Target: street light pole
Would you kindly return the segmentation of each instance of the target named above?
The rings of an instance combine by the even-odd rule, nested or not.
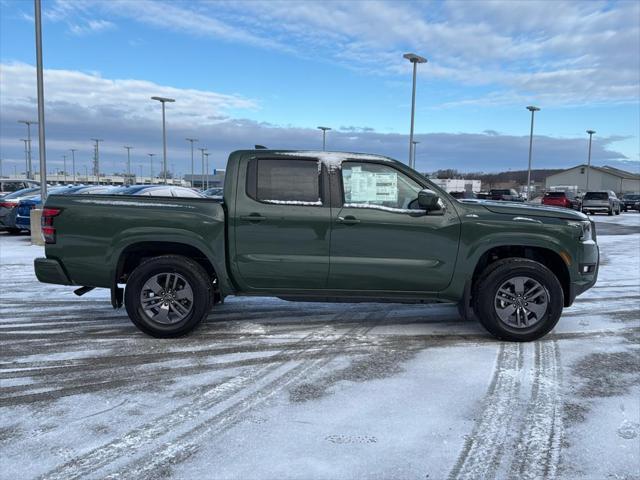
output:
[[[540,110],[540,108],[533,106],[528,106],[525,108],[531,112],[530,140],[529,145],[528,165],[527,184],[527,189],[526,200],[528,201],[530,200],[531,180],[532,156],[532,143],[534,124],[534,116],[535,112]]]
[[[28,180],[29,178],[30,180],[29,171],[30,171],[29,167],[28,148],[28,140],[26,139],[21,139],[22,142],[24,142],[25,152],[25,174]]]
[[[205,190],[204,189],[204,185],[205,177],[204,179],[205,171],[205,154],[206,148],[198,148],[201,152],[201,160],[202,164],[201,175],[201,189]]]
[[[411,168],[415,169],[416,161],[416,145],[420,143],[419,141],[412,141],[413,148],[412,151],[413,155],[412,162],[410,165]]]
[[[75,158],[75,151],[76,153],[77,149],[70,149],[70,150],[72,154],[72,167],[73,183],[75,186],[76,182],[76,177]]]
[[[127,175],[126,184],[129,184],[130,180],[131,172],[130,166],[131,168],[130,159],[130,150],[134,147],[128,146],[124,146],[124,147],[127,151]]]
[[[588,193],[589,189],[590,167],[591,161],[591,155],[592,137],[596,132],[597,131],[591,129],[586,131],[589,135],[588,159],[587,169],[586,184],[586,190]]]
[[[326,132],[332,129],[329,127],[321,126],[316,127],[323,132],[322,135],[323,135],[322,140],[322,150],[325,151],[326,149]]]
[[[26,158],[27,164],[27,168],[26,173],[27,179],[33,179],[32,164],[32,157],[31,140],[30,125],[39,123],[35,121],[25,120],[19,120],[18,123],[26,124],[27,128],[27,143],[25,146],[25,150],[27,153]]]
[[[63,155],[63,179],[65,186],[67,182],[67,178],[66,163],[67,155]]]
[[[194,176],[194,142],[198,142],[198,139],[194,138],[186,138],[186,140],[190,142],[191,146],[191,186],[193,186]]]
[[[167,185],[167,160],[166,137],[165,109],[165,102],[175,102],[175,99],[168,98],[164,97],[155,96],[150,99],[160,101],[162,105],[162,120],[163,142],[163,172],[164,184]]]
[[[37,94],[38,118],[39,129],[38,128],[39,137],[40,188],[42,205],[44,205],[47,195],[46,170],[46,155],[45,132],[44,92],[42,44],[41,0],[34,0],[34,7],[35,13],[34,17],[35,31],[36,54]]]
[[[148,155],[150,158],[150,183],[153,184],[153,156],[156,154],[152,153],[148,153]]]
[[[207,152],[204,153],[205,157],[205,163],[206,175],[205,179],[206,183],[206,189],[210,188],[209,187],[209,153]]]
[[[413,141],[414,129],[415,107],[416,85],[417,63],[427,63],[427,59],[418,55],[411,53],[407,53],[402,56],[413,64],[413,76],[412,97],[411,118],[410,127],[409,150],[409,164],[410,166],[413,156]]]
[[[100,174],[99,169],[100,171],[99,156],[99,142],[100,142],[104,141],[101,139],[95,138],[90,139],[94,142],[95,142],[94,149],[94,175],[96,176],[97,184],[100,184]]]

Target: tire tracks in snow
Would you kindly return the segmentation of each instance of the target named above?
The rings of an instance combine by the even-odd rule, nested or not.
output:
[[[456,463],[448,476],[450,480],[459,479],[485,479],[493,477],[500,463],[517,402],[520,386],[519,373],[522,367],[523,359],[523,348],[521,343],[501,343],[492,380],[484,400],[481,415],[475,425],[471,434],[466,441]]]
[[[198,420],[198,425],[190,430],[196,430],[225,414],[230,415],[236,412],[243,412],[245,403],[254,404],[261,396],[270,394],[269,389],[277,389],[287,384],[287,380],[296,373],[303,374],[311,367],[323,362],[323,359],[305,359],[301,356],[299,365],[287,366],[299,359],[295,356],[281,363],[265,365],[254,369],[215,386],[191,401],[142,425],[111,441],[74,458],[40,477],[48,479],[75,479],[93,475],[99,470],[115,462],[120,463],[124,457],[135,455],[141,449],[153,445],[154,441],[178,429],[193,420]],[[335,331],[320,333],[320,336],[333,345],[355,332],[358,328],[353,328],[337,336],[335,340],[331,339]],[[266,384],[258,387],[256,391],[244,396],[235,402],[231,399],[250,387],[265,381],[271,374],[275,374],[273,379],[268,379]],[[225,401],[231,401],[232,405],[215,414],[208,422],[200,419]],[[289,348],[297,348],[306,341],[319,336],[317,331],[293,343]],[[154,449],[152,457],[156,458],[158,449]],[[276,373],[281,368],[285,368],[284,372]],[[310,347],[299,352],[311,351]],[[175,444],[169,441],[165,446]]]
[[[516,478],[520,480],[553,479],[557,476],[563,435],[560,352],[557,340],[543,340],[530,344],[502,344],[491,384],[483,403],[483,413],[466,441],[455,465],[449,475],[449,480],[466,479]],[[522,369],[529,359],[523,357],[528,345],[532,345],[533,359],[529,372]],[[520,379],[528,377],[532,383],[528,399],[521,398],[524,389]]]
[[[558,470],[563,434],[563,420],[561,390],[561,374],[560,353],[557,341],[538,341],[535,345],[534,376],[531,396],[510,471],[511,476],[522,480],[545,479],[555,479]]]

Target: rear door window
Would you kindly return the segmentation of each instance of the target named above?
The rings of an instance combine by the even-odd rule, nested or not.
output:
[[[584,200],[608,200],[608,194],[605,192],[589,192],[585,195]]]
[[[321,205],[319,165],[316,160],[257,159],[251,161],[247,178],[247,191],[250,197],[264,203],[302,205]]]

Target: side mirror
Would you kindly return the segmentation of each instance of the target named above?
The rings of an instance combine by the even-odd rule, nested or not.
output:
[[[439,202],[439,196],[432,191],[428,189],[422,189],[418,194],[418,205],[427,211],[434,211],[440,209]]]

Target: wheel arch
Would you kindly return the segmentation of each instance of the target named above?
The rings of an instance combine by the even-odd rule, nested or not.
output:
[[[539,262],[551,270],[558,279],[562,287],[564,298],[564,307],[571,305],[571,279],[568,267],[561,254],[554,250],[549,248],[535,245],[518,244],[516,245],[502,245],[489,248],[481,254],[476,263],[471,279],[470,286],[471,290],[485,269],[495,262],[507,258],[524,258]]]

